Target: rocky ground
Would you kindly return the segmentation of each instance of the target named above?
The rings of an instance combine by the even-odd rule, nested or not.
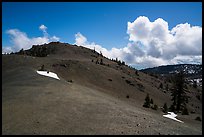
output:
[[[74,60],[69,58],[63,59],[59,56],[39,57],[35,57],[19,55],[3,55],[2,62],[2,134],[5,135],[35,134],[50,135],[64,134],[69,135],[83,134],[88,135],[105,134],[120,134],[143,135],[157,135],[161,134],[168,135],[202,135],[202,121],[197,121],[194,119],[198,116],[202,118],[202,103],[192,95],[190,102],[197,108],[195,114],[185,115],[178,114],[177,118],[185,123],[180,123],[167,118],[163,117],[163,113],[160,108],[157,111],[149,108],[142,107],[147,92],[161,108],[165,101],[170,106],[170,93],[164,93],[157,88],[160,81],[139,71],[139,76],[133,76],[134,72],[126,73],[127,69],[124,67],[117,68],[110,62],[111,67],[101,65],[97,65],[89,59]],[[37,71],[43,63],[48,70],[57,73],[60,79],[59,80],[39,75]],[[134,85],[127,84],[124,80],[130,80]],[[141,89],[137,86],[140,82],[145,88]],[[104,58],[105,63],[108,63]]]

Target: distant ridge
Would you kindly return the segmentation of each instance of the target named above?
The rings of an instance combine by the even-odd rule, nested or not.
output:
[[[148,73],[163,74],[173,74],[178,72],[182,70],[183,72],[184,70],[184,74],[191,75],[202,75],[202,65],[196,64],[175,64],[177,65],[172,65],[160,66],[151,68],[143,69],[140,71]]]

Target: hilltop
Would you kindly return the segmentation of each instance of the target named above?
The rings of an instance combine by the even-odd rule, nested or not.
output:
[[[80,46],[57,42],[50,42],[52,43],[41,45],[33,45],[31,49],[26,50],[22,50],[16,53],[8,55],[2,55],[2,134],[202,134],[202,122],[194,120],[198,116],[202,118],[202,91],[201,87],[195,88],[187,84],[189,98],[188,108],[191,115],[184,115],[178,114],[178,118],[185,122],[179,123],[175,121],[162,117],[163,113],[161,109],[166,101],[169,107],[171,103],[171,91],[159,88],[160,84],[171,87],[172,83],[164,79],[150,75],[129,66],[124,62],[104,57],[102,53]],[[57,80],[39,75],[35,72],[43,67],[44,64],[44,69],[56,73],[61,80]],[[144,108],[143,105],[147,92],[158,107],[158,111],[150,108]]]

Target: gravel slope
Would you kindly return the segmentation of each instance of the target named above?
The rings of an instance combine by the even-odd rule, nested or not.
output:
[[[146,93],[139,92],[136,87],[132,87],[128,85],[121,80],[121,76],[127,76],[114,70],[102,68],[97,65],[95,69],[89,64],[78,63],[82,66],[80,67],[71,64],[72,73],[65,73],[66,71],[61,68],[52,68],[50,62],[58,63],[54,60],[50,61],[50,58],[38,58],[18,56],[11,56],[9,57],[3,56],[2,73],[2,134],[5,135],[12,134],[16,135],[25,134],[55,134],[69,134],[67,135],[78,134],[92,135],[99,134],[134,134],[155,135],[159,134],[172,135],[193,135],[202,134],[202,122],[196,121],[194,120],[196,116],[201,116],[203,112],[196,114],[191,114],[188,116],[183,116],[178,114],[177,118],[185,122],[181,123],[162,117],[163,113],[159,110],[155,111],[151,109],[147,109],[142,107]],[[57,73],[61,80],[58,80],[39,75],[36,71],[42,62],[51,70]],[[155,101],[162,103],[167,95],[162,93],[154,94],[159,91],[152,91],[151,95],[155,97]],[[112,80],[112,85],[107,79],[109,78],[100,79],[99,83],[94,83],[93,78],[103,78],[103,74],[110,76]],[[88,74],[86,80],[86,76],[80,77],[76,75],[78,71],[77,68],[85,71],[83,72]],[[104,73],[95,76],[90,74],[99,71]],[[128,93],[131,98],[125,98]],[[73,82],[66,82],[72,78]],[[152,87],[145,86],[146,90]],[[119,81],[118,87],[114,87]],[[161,98],[156,98],[159,94]],[[86,69],[88,66],[91,70]],[[121,88],[121,92],[117,90]],[[96,69],[97,71],[92,71]]]

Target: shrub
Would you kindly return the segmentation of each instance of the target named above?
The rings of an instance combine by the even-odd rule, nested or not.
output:
[[[157,108],[159,107],[155,104],[153,108],[155,110],[159,109]]]
[[[130,83],[131,86],[136,86],[132,83]]]
[[[202,121],[200,117],[198,115],[195,119],[195,120],[200,121]]]
[[[39,70],[40,71],[45,71],[44,66],[43,64]]]
[[[67,65],[65,64],[58,64],[62,67],[65,67],[66,69]]]
[[[195,112],[194,110],[189,113],[193,114],[195,113]]]
[[[200,99],[200,95],[196,95],[196,97],[199,101]]]
[[[182,111],[182,115],[189,115],[188,109],[185,107],[184,108]]]
[[[127,95],[126,98],[129,98],[129,95]]]
[[[136,85],[138,86],[140,91],[144,92],[145,87],[141,84],[139,83]]]
[[[129,83],[130,85],[131,81],[127,80],[125,80],[128,85]]]
[[[66,81],[72,83],[74,81],[70,80],[68,80]]]
[[[112,81],[112,79],[107,79],[110,81]]]

